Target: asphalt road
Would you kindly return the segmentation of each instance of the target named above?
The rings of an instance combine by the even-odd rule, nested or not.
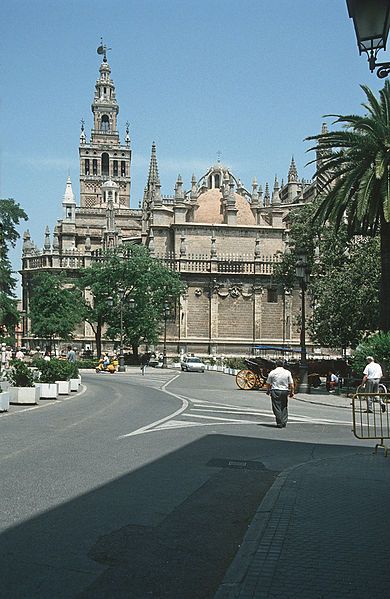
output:
[[[268,398],[264,393],[239,391],[235,386],[234,378],[214,372],[201,374],[149,369],[144,377],[137,371],[119,375],[87,374],[82,377],[85,387],[81,393],[63,400],[42,402],[35,408],[18,408],[0,416],[1,519],[0,530],[1,598],[137,598],[150,597],[179,598],[207,598],[213,596],[236,552],[257,507],[279,472],[287,467],[316,458],[351,454],[363,444],[351,434],[351,416],[349,410],[316,405],[291,400],[289,424],[286,429],[276,429]]]

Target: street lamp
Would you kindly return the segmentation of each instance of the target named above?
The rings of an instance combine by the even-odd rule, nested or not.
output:
[[[369,67],[371,72],[378,68],[377,75],[380,79],[388,76],[390,72],[390,62],[377,63],[376,60],[379,49],[385,50],[390,24],[390,4],[389,0],[347,0],[347,4],[349,15],[353,20],[359,50],[359,54],[366,53],[368,57]]]
[[[120,340],[119,359],[118,372],[125,372],[124,354],[123,341],[123,309],[124,303],[128,295],[129,294],[122,289],[118,289],[119,302],[120,316]],[[129,308],[132,314],[135,305],[135,301],[132,297],[128,302]]]
[[[308,367],[306,347],[306,305],[305,296],[307,288],[307,281],[308,273],[307,256],[304,252],[300,252],[297,257],[296,268],[296,276],[299,281],[301,289],[301,323],[300,342],[301,348],[300,371],[300,379],[299,390],[303,393],[310,393],[310,387],[308,381]]]
[[[164,321],[164,335],[163,356],[163,363],[162,368],[167,368],[167,362],[166,343],[167,325],[167,321],[169,314],[170,309],[169,304],[166,300],[164,303],[163,311]]]

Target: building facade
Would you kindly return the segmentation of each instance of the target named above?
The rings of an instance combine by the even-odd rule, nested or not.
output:
[[[218,161],[198,178],[194,175],[186,188],[179,174],[172,196],[164,196],[161,191],[156,146],[152,144],[150,165],[141,208],[130,208],[131,172],[131,145],[128,122],[121,142],[117,120],[119,109],[110,67],[104,50],[92,104],[93,123],[88,139],[83,121],[81,126],[79,150],[80,164],[80,198],[77,204],[69,176],[62,201],[63,216],[55,225],[53,233],[46,226],[43,247],[38,249],[27,230],[23,235],[22,265],[23,343],[32,346],[37,343],[31,335],[28,314],[33,273],[41,271],[66,272],[69,277],[76,276],[79,269],[90,266],[97,252],[126,243],[141,243],[148,247],[151,255],[180,273],[185,285],[185,292],[176,307],[174,320],[168,322],[167,335],[168,355],[191,352],[207,355],[247,355],[256,344],[267,344],[299,346],[299,330],[297,322],[301,301],[298,289],[288,292],[277,287],[273,275],[273,270],[285,248],[288,235],[287,217],[290,210],[313,198],[317,184],[299,179],[294,159],[290,163],[286,184],[275,179],[272,191],[266,183],[264,191],[255,178],[249,191],[230,168]],[[90,324],[86,323],[76,332],[75,343],[80,348],[94,348],[94,337]]]

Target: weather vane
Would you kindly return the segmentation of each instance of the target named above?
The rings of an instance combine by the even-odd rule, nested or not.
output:
[[[219,149],[217,152],[217,162],[220,163],[221,161],[222,152]]]
[[[104,44],[103,43],[103,39],[101,36],[101,43],[99,47],[97,49],[97,53],[100,55],[104,55],[103,60],[105,62],[107,62],[107,51],[111,50],[111,48],[106,48],[108,47]]]

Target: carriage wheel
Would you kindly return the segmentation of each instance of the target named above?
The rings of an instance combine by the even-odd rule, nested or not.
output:
[[[258,380],[257,379],[257,375],[250,370],[242,370],[237,373],[236,378],[236,383],[239,388],[243,390],[251,390],[255,388],[257,384]]]

